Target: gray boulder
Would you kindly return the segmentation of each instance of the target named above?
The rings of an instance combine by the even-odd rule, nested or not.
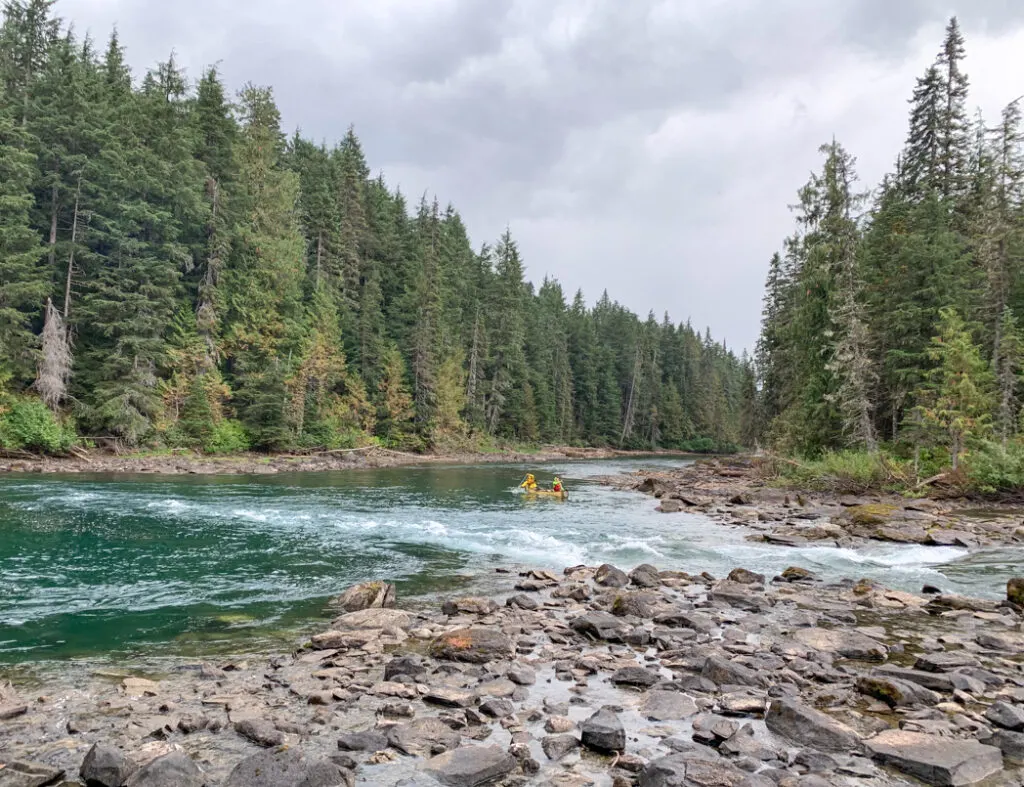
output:
[[[741,664],[718,657],[708,657],[701,672],[701,677],[707,679],[720,686],[725,685],[759,686],[763,684],[762,676],[753,670]]]
[[[342,751],[356,752],[361,751],[367,751],[374,752],[386,749],[389,741],[384,733],[374,730],[340,734],[338,740],[338,748]]]
[[[630,625],[619,618],[606,612],[594,611],[585,614],[570,621],[570,627],[578,633],[598,639],[613,642],[622,642],[632,629]]]
[[[336,599],[335,604],[346,612],[353,612],[373,608],[385,608],[394,607],[396,602],[396,590],[395,585],[381,581],[372,581],[355,585],[347,589]]]
[[[451,787],[476,787],[496,781],[511,773],[516,767],[517,761],[513,756],[499,746],[466,746],[445,752],[432,758],[425,764],[424,769],[442,783]]]
[[[430,655],[436,659],[479,664],[511,657],[515,653],[512,641],[497,628],[483,627],[469,627],[455,630],[442,635],[433,640],[429,648]]]
[[[596,584],[607,587],[621,588],[626,586],[629,582],[629,577],[621,570],[609,564],[604,564],[599,567],[595,573],[594,580]]]
[[[657,568],[649,564],[641,564],[633,569],[628,576],[631,584],[637,587],[644,588],[657,588],[661,586],[661,578]]]
[[[79,773],[88,787],[123,787],[129,778],[137,768],[136,764],[117,748],[103,743],[96,743],[88,752],[82,763]]]
[[[869,661],[883,661],[887,658],[888,650],[886,646],[859,632],[843,630],[816,628],[804,628],[794,632],[793,637],[797,642],[820,652],[831,653],[847,659]]]
[[[625,749],[626,741],[625,729],[619,717],[611,710],[607,708],[602,708],[581,724],[581,738],[583,746],[601,752],[620,752]]]
[[[995,703],[986,710],[985,718],[997,726],[1009,730],[1019,732],[1024,730],[1024,708],[1018,705],[1012,705],[1002,701]]]
[[[580,740],[571,734],[562,734],[560,735],[552,735],[544,737],[541,742],[542,749],[547,757],[551,760],[556,761],[563,758],[570,753],[580,747]]]
[[[661,599],[657,594],[643,591],[624,591],[617,594],[612,603],[610,610],[612,614],[620,617],[629,616],[644,618],[651,618],[656,614]]]
[[[125,783],[125,787],[204,787],[206,780],[204,775],[195,763],[183,752],[172,752],[155,759],[133,773]],[[247,787],[259,787],[256,785],[247,785]]]
[[[405,754],[416,756],[427,756],[433,753],[438,753],[456,748],[461,743],[461,735],[437,718],[428,717],[414,720],[406,724],[395,725],[387,730],[387,738],[390,746]]]
[[[620,686],[628,686],[642,688],[648,688],[660,682],[661,678],[658,674],[650,670],[640,667],[623,667],[611,675],[611,682]]]
[[[881,675],[871,675],[860,678],[855,686],[860,693],[882,701],[894,708],[921,705],[931,706],[936,704],[942,699],[939,695],[915,683]]]
[[[854,730],[826,714],[805,705],[791,698],[783,698],[772,701],[765,719],[768,729],[791,742],[829,752],[842,752],[855,751],[861,748],[860,738]]]
[[[957,787],[978,782],[1003,769],[1003,758],[1000,749],[982,744],[977,741],[959,740],[947,737],[892,729],[884,731],[866,742],[867,748],[878,762],[915,777],[929,784],[941,787]]]
[[[20,760],[11,760],[4,763],[4,767],[0,769],[0,787],[45,787],[53,784],[65,774],[65,770],[43,763]]]
[[[235,723],[235,730],[245,738],[258,745],[269,748],[279,746],[284,743],[284,734],[276,729],[271,722],[261,719],[243,719]]]
[[[260,752],[238,763],[224,783],[223,787],[353,787],[355,779],[352,773],[329,760],[307,758],[301,751],[294,749]]]
[[[673,721],[682,720],[695,715],[698,711],[695,701],[687,695],[676,691],[663,691],[655,690],[650,692],[639,711],[644,718],[655,721]]]

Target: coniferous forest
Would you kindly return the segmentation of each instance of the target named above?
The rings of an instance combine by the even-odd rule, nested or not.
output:
[[[971,110],[965,42],[954,17],[934,61],[917,80],[910,98],[908,136],[892,170],[872,193],[863,190],[857,179],[855,158],[836,139],[820,148],[823,164],[797,194],[796,229],[771,262],[756,361],[759,375],[758,426],[763,439],[785,453],[813,457],[844,450],[885,457],[891,469],[911,466],[918,477],[945,469],[974,475],[979,486],[990,490],[1024,485],[1021,378],[1024,361],[1024,159],[1020,98],[1009,103],[998,118],[986,118]]]
[[[512,232],[476,248],[456,208],[428,195],[409,200],[366,162],[354,129],[331,145],[284,132],[271,88],[247,85],[234,95],[212,68],[193,79],[171,59],[138,76],[130,72],[116,34],[104,46],[77,34],[56,16],[52,0],[8,0],[0,38],[0,449],[59,452],[90,441],[122,447],[187,447],[208,451],[328,449],[372,443],[423,450],[508,442],[721,449],[749,440],[753,433],[754,365],[684,323],[635,315],[605,294],[591,307],[549,278],[536,287],[524,278],[524,264]],[[935,199],[935,222],[945,212],[946,195]]]

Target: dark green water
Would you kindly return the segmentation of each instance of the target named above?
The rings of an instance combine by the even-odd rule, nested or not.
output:
[[[744,542],[745,531],[713,525],[697,515],[658,515],[650,498],[603,488],[586,480],[592,476],[673,462],[632,460],[554,464],[539,471],[543,481],[556,471],[566,479],[573,498],[568,502],[528,501],[512,493],[524,468],[507,466],[421,468],[249,477],[87,477],[12,476],[0,479],[0,664],[50,660],[259,652],[290,648],[304,632],[324,624],[328,599],[353,582],[380,577],[398,581],[400,595],[412,601],[459,589],[486,590],[497,582],[494,568],[520,565],[560,569],[568,565],[609,561],[628,568],[641,562],[720,574],[739,564],[771,573],[797,563],[831,576],[873,576],[893,586],[916,590],[925,582],[993,596],[1020,559],[1017,551],[957,564],[965,553],[955,549],[885,546],[866,552],[821,548],[787,549]]]

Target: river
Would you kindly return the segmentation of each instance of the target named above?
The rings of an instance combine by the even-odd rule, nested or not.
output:
[[[77,659],[126,659],[155,654],[190,656],[288,649],[302,633],[325,623],[329,598],[351,583],[378,577],[398,582],[400,596],[415,602],[446,591],[483,592],[497,587],[499,567],[531,566],[558,570],[571,564],[611,562],[627,569],[639,563],[719,575],[738,565],[771,574],[793,564],[808,567],[829,579],[871,577],[898,588],[919,592],[923,582],[972,595],[998,597],[1022,559],[1019,549],[967,554],[966,550],[884,544],[863,550],[769,547],[744,541],[744,529],[719,526],[696,514],[656,514],[652,498],[599,486],[594,476],[680,462],[659,458],[560,463],[537,469],[542,481],[559,472],[572,493],[569,501],[526,500],[512,493],[525,468],[517,466],[434,467],[261,476],[8,476],[0,479],[0,664]]]

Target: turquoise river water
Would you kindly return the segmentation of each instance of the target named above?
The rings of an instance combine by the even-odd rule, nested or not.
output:
[[[882,545],[859,551],[830,548],[789,549],[748,543],[744,529],[719,526],[696,514],[660,515],[650,497],[609,489],[589,480],[598,475],[681,462],[661,458],[561,463],[538,469],[542,481],[559,472],[573,495],[568,502],[526,500],[512,493],[525,468],[518,466],[437,467],[264,476],[10,476],[0,479],[0,663],[263,651],[290,646],[303,632],[324,624],[329,598],[351,583],[377,577],[397,581],[401,597],[424,600],[445,592],[484,592],[498,580],[494,568],[526,566],[559,570],[571,564],[611,562],[625,568],[647,561],[663,568],[721,574],[738,565],[771,574],[795,563],[832,578],[869,576],[901,589],[918,590],[926,582],[961,592],[997,597],[1023,555],[1019,550],[997,550],[969,555],[961,549]]]

